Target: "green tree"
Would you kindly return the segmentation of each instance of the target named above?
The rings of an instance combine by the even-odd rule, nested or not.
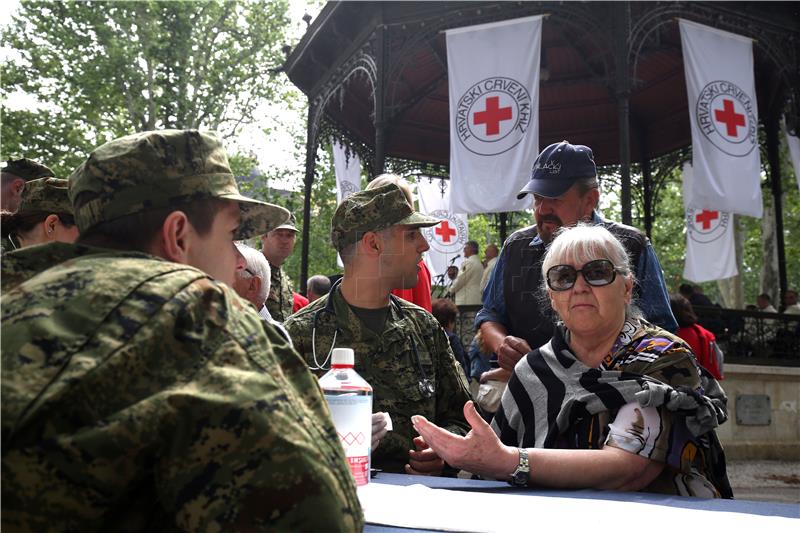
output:
[[[315,177],[312,189],[310,221],[309,276],[317,274],[331,275],[343,272],[337,263],[337,254],[330,241],[330,221],[337,206],[336,195],[336,185],[331,146],[324,143],[318,151]],[[263,172],[249,180],[240,180],[240,188],[244,194],[283,206],[295,215],[299,232],[293,254],[287,258],[283,268],[293,280],[295,289],[299,291],[302,255],[302,229],[304,221],[303,204],[303,190],[300,185],[294,190],[284,190],[269,186],[273,183],[299,182],[294,180],[290,170],[278,168],[270,168],[267,172]],[[304,144],[298,132],[295,132],[295,156],[304,149]],[[261,243],[254,241],[249,244],[261,250]],[[237,175],[246,175],[245,171]]]
[[[147,1],[85,2],[24,2],[3,36],[3,46],[12,49],[19,59],[4,66],[0,96],[13,102],[15,94],[32,94],[42,105],[37,109],[3,108],[2,135],[2,155],[27,154],[42,160],[63,176],[94,146],[113,138],[134,132],[164,128],[199,128],[217,130],[230,136],[251,119],[258,104],[276,97],[276,69],[282,62],[281,48],[287,23],[287,0],[255,2],[218,1],[198,2],[163,2]]]

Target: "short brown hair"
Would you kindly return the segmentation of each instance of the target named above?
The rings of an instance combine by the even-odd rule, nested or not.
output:
[[[432,302],[432,313],[442,327],[446,327],[449,324],[455,321],[458,315],[458,307],[449,299],[437,299]]]
[[[689,300],[679,294],[672,294],[670,297],[670,303],[671,309],[680,328],[681,327],[687,327],[697,323],[698,319]]]
[[[0,212],[0,226],[3,228],[1,234],[3,238],[11,239],[15,236],[21,234],[26,234],[38,225],[46,220],[49,215],[54,214],[58,217],[61,224],[67,227],[71,227],[75,225],[74,217],[68,213],[58,213],[36,212],[23,214],[6,211]],[[19,245],[15,241],[14,245]]]
[[[92,246],[124,250],[147,251],[163,224],[167,216],[174,211],[180,211],[185,213],[194,230],[201,236],[207,235],[210,231],[217,213],[225,206],[227,201],[219,198],[203,198],[180,205],[154,209],[128,215],[109,221],[100,222],[90,228],[78,238],[77,243]],[[75,203],[77,207],[84,204],[87,200],[78,196]]]

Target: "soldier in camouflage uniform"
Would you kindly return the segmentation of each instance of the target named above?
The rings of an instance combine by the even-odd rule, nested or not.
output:
[[[68,197],[67,180],[54,178],[40,178],[26,183],[19,208],[16,213],[4,212],[0,216],[0,224],[2,231],[4,251],[54,241],[72,243],[78,238],[78,229],[75,224],[72,207]]]
[[[54,177],[53,172],[47,167],[33,160],[25,158],[13,160],[8,160],[5,166],[0,169],[0,209],[13,213],[18,210],[26,182],[46,177]]]
[[[286,259],[293,253],[297,231],[295,218],[292,213],[289,220],[268,233],[262,236],[262,252],[269,262],[271,271],[270,288],[266,304],[267,309],[272,317],[279,322],[285,321],[293,312],[293,298],[292,281],[282,267]]]
[[[313,375],[281,336],[228,286],[243,263],[232,241],[262,234],[286,220],[287,210],[240,196],[222,145],[215,134],[170,130],[135,134],[101,145],[70,177],[70,194],[81,235],[78,245],[58,243],[10,252],[3,260],[14,262],[21,283],[2,295],[2,526],[4,531],[89,530],[162,531],[359,530],[364,523],[354,484],[325,402]]]
[[[440,474],[445,465],[412,430],[410,419],[412,415],[423,412],[451,431],[466,435],[467,428],[462,409],[469,396],[465,379],[451,351],[446,335],[432,315],[420,307],[389,294],[393,288],[408,288],[417,282],[418,262],[429,247],[419,229],[437,224],[439,220],[415,212],[397,185],[390,184],[354,194],[341,202],[332,219],[332,242],[344,261],[344,277],[326,295],[296,313],[285,322],[296,348],[313,369],[328,368],[328,355],[333,346],[354,348],[356,369],[374,388],[374,410],[390,413],[394,430],[377,443],[382,430],[379,423],[373,427],[372,463],[375,467],[392,472]]]

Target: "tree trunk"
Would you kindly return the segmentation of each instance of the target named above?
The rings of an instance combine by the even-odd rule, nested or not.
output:
[[[738,215],[732,215],[732,219],[734,226],[734,240],[737,270],[738,274],[730,278],[718,280],[717,285],[721,295],[723,307],[730,309],[744,309],[744,293],[742,273],[743,268],[744,242],[746,237],[744,228]]]
[[[779,296],[779,279],[777,245],[777,237],[775,231],[775,213],[774,204],[771,196],[765,195],[764,200],[764,211],[761,223],[762,231],[762,269],[760,279],[760,293],[765,293],[769,294],[775,307],[778,308]]]

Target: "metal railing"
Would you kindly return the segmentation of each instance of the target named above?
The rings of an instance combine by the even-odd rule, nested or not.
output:
[[[796,366],[800,366],[800,315],[728,309],[695,306],[694,310],[698,317],[698,323],[716,335],[718,344],[724,354],[726,363]]]
[[[716,335],[718,344],[724,355],[726,363],[768,365],[800,366],[800,315],[737,310],[698,306],[694,308],[701,325]],[[456,326],[456,332],[460,337],[467,350],[474,336],[474,319],[481,306],[459,306],[459,315]]]

